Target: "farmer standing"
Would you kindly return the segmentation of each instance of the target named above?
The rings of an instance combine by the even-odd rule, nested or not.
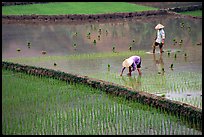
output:
[[[162,24],[158,24],[155,28],[157,30],[157,34],[155,39],[155,43],[153,45],[153,53],[155,53],[156,46],[158,46],[159,44],[160,52],[161,54],[163,51],[163,49],[162,49],[164,45],[165,35],[164,28],[163,30],[164,26]]]
[[[132,56],[128,58],[123,61],[122,65],[123,67],[120,75],[121,77],[123,73],[125,69],[125,68],[129,68],[129,72],[128,75],[131,76],[131,72],[136,70],[136,67],[139,74],[140,76],[142,74],[140,69],[141,67],[141,57],[139,56]]]

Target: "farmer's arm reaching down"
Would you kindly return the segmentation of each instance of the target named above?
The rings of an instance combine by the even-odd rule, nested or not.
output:
[[[125,69],[125,67],[123,67],[120,75],[121,77]]]
[[[138,72],[141,77],[142,74],[140,68],[137,68]]]
[[[136,63],[134,61],[132,65],[132,70],[130,71],[135,71],[136,69]]]

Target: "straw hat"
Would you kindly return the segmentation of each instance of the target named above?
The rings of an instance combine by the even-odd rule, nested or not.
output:
[[[162,24],[158,24],[155,28],[156,30],[164,28],[164,26]]]
[[[132,65],[133,61],[132,59],[125,59],[122,64],[123,67],[128,67]]]

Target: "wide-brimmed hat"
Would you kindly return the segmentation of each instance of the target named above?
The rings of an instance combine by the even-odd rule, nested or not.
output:
[[[158,24],[155,28],[156,30],[164,28],[164,26],[162,24]]]
[[[132,65],[133,61],[132,59],[125,59],[122,64],[123,67],[128,67]]]

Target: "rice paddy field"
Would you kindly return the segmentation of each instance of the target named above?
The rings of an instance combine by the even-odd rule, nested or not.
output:
[[[29,15],[33,14],[40,15],[49,15],[68,14],[102,14],[106,13],[125,12],[145,11],[150,10],[157,10],[158,8],[128,3],[126,2],[49,2],[51,3],[40,4],[22,5],[6,6],[2,7],[2,14],[7,15]]]
[[[6,135],[201,135],[201,125],[195,122],[189,123],[187,118],[177,116],[180,114],[171,114],[161,109],[157,109],[151,106],[144,105],[135,101],[129,101],[123,98],[115,97],[105,93],[99,89],[95,89],[81,84],[69,83],[55,79],[43,77],[39,77],[22,73],[19,73],[3,69],[2,74],[2,133]]]
[[[148,21],[143,19],[139,20],[130,20],[105,23],[69,24],[44,25],[14,24],[3,24],[2,31],[3,36],[2,39],[2,60],[7,61],[58,70],[70,73],[85,75],[96,78],[120,84],[139,90],[164,96],[167,98],[192,104],[197,107],[202,108],[202,35],[202,31],[198,31],[202,28],[202,20],[197,20],[163,16],[162,21],[166,26],[165,31],[167,36],[164,49],[165,51],[162,55],[158,54],[151,54],[151,47],[154,40],[155,34],[154,26],[157,22],[158,18],[149,19]],[[132,55],[138,55],[142,57],[142,77],[137,80],[138,74],[134,71],[132,78],[126,76],[127,69],[122,77],[119,76],[122,66],[122,60]],[[158,48],[156,52],[160,52]],[[139,82],[134,82],[136,80]]]
[[[202,10],[198,10],[194,11],[190,11],[186,12],[181,12],[181,14],[189,15],[193,16],[197,16],[202,17]]]
[[[2,61],[6,61],[28,65],[52,69],[69,73],[84,75],[95,78],[119,84],[136,90],[155,94],[167,98],[187,103],[202,109],[202,30],[202,19],[184,18],[168,15],[162,15],[158,17],[136,18],[103,22],[72,23],[68,24],[63,23],[55,24],[24,24],[18,23],[2,24]],[[122,98],[115,97],[106,94],[99,89],[93,89],[84,85],[63,82],[58,80],[41,77],[37,77],[5,70],[2,70],[2,134],[44,134],[59,135],[63,134],[104,135],[139,135],[143,134],[150,135],[193,135],[202,134],[202,126],[195,122],[190,123],[188,119],[180,117],[176,114],[169,114],[162,110],[135,102],[128,101]],[[125,75],[129,70],[125,70],[123,76],[120,76],[123,60],[132,55],[139,55],[142,59],[142,76],[138,76],[138,72],[133,72],[132,78]],[[158,23],[162,23],[165,27],[166,38],[164,48],[165,53],[159,54],[159,48],[156,49],[156,54],[151,54],[152,46],[156,33],[154,28]]]

